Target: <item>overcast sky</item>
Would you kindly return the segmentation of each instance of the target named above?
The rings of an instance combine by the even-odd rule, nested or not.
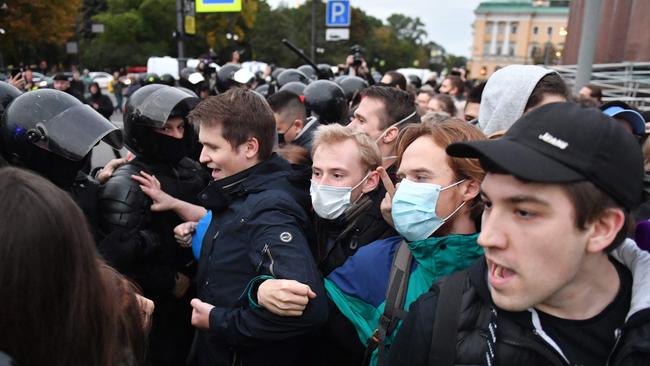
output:
[[[384,21],[393,13],[399,13],[414,17],[419,17],[425,25],[428,35],[428,39],[441,44],[449,53],[469,57],[472,44],[472,32],[471,25],[474,20],[474,11],[481,0],[351,0],[351,5],[360,8],[365,12]],[[291,7],[304,1],[300,0],[266,0],[273,8],[283,2]]]

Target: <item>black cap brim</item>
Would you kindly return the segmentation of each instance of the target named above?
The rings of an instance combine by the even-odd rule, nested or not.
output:
[[[446,150],[449,156],[464,158],[478,158],[484,166],[489,165],[523,180],[542,183],[560,183],[580,181],[586,179],[583,175],[549,157],[506,136],[498,140],[491,140],[454,143],[448,146]]]

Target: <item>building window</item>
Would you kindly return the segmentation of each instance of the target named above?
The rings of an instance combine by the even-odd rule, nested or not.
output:
[[[499,22],[497,23],[498,27],[498,33],[499,35],[503,35],[505,30],[505,23],[501,22]]]
[[[547,29],[547,33],[548,35],[552,35],[553,29],[552,27],[548,27]]]
[[[484,42],[483,51],[483,55],[489,55],[491,42]]]
[[[515,56],[516,45],[515,43],[511,43],[509,46],[509,56]]]
[[[534,26],[533,29],[533,34],[536,34],[534,35],[538,34],[538,30],[539,30],[537,26]]]
[[[495,55],[501,55],[502,53],[503,44],[501,43],[497,43],[497,45]]]
[[[515,23],[516,24],[512,24],[511,28],[511,32],[509,33],[513,34],[516,34],[517,30],[517,24]]]

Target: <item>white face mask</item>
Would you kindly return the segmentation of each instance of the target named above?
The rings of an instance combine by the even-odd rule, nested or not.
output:
[[[412,118],[416,113],[418,111],[415,111],[413,112],[404,118],[397,122],[387,127],[380,135],[375,141],[376,144],[383,139],[384,136],[390,127],[396,127]]]
[[[351,204],[351,195],[352,191],[361,185],[369,176],[370,171],[360,182],[353,187],[336,187],[318,184],[312,180],[310,188],[310,192],[312,203],[314,210],[318,216],[324,219],[331,220],[340,216]]]

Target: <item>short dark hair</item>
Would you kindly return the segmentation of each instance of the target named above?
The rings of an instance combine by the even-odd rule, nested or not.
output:
[[[541,103],[546,95],[556,95],[564,97],[566,100],[570,100],[569,90],[564,81],[558,73],[553,72],[546,75],[539,80],[532,92],[523,111],[527,111]]]
[[[454,75],[450,75],[445,78],[446,79],[451,81],[453,87],[457,88],[457,91],[458,95],[462,95],[464,93],[465,89],[465,85],[461,78],[458,76]]]
[[[448,113],[451,117],[455,116],[457,111],[454,102],[453,98],[451,96],[444,94],[437,94],[431,99],[434,99],[438,101],[443,109],[444,112]]]
[[[487,84],[487,81],[483,81],[472,88],[470,90],[467,97],[467,103],[481,103],[482,94],[486,84]]]
[[[634,226],[633,218],[628,211],[619,204],[610,196],[590,181],[579,181],[563,184],[560,186],[568,196],[574,208],[575,214],[575,225],[580,230],[585,230],[587,224],[594,222],[603,214],[606,209],[615,208],[621,209],[625,215],[624,224],[610,245],[605,249],[605,253],[609,253],[621,245]]]
[[[269,105],[259,93],[241,88],[233,88],[222,94],[209,97],[200,102],[189,114],[188,118],[192,123],[207,126],[221,125],[223,137],[234,149],[243,144],[250,138],[257,138],[259,145],[259,160],[265,160],[271,156],[275,141],[276,127],[273,113]]]
[[[300,97],[293,93],[286,90],[272,94],[267,100],[274,113],[281,114],[287,114],[292,120],[299,119],[305,122],[306,116],[306,109]]]
[[[360,91],[361,98],[370,98],[379,100],[384,105],[384,112],[380,118],[381,126],[382,130],[403,119],[415,112],[415,100],[413,95],[407,91],[385,86],[373,86]],[[407,123],[400,125],[400,129],[407,124]],[[414,118],[413,122],[418,122]]]
[[[385,73],[390,77],[391,81],[388,85],[391,87],[398,87],[402,90],[406,90],[407,85],[407,81],[404,75],[396,71],[389,71]]]

